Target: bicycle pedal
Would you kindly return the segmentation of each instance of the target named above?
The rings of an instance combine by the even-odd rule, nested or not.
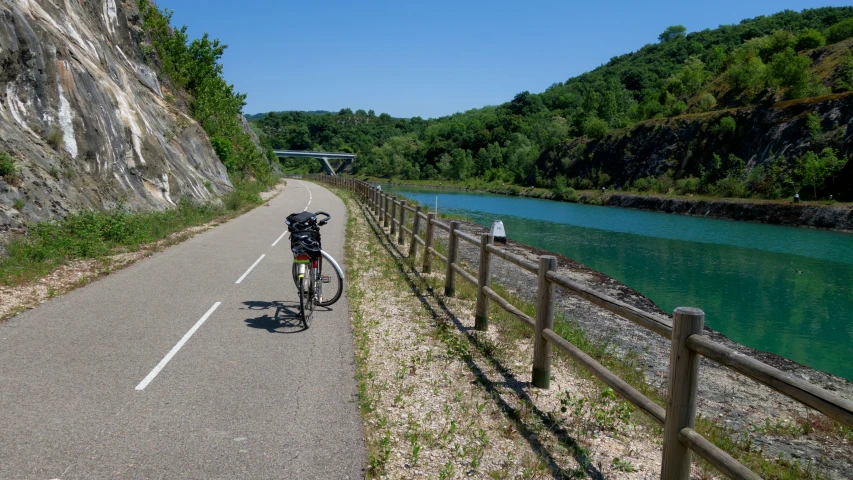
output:
[[[321,276],[321,279],[322,283],[330,283],[331,281],[331,280],[330,276]]]

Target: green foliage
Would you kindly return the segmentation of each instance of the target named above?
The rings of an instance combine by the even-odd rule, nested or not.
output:
[[[847,163],[847,158],[838,158],[835,150],[831,148],[825,148],[819,155],[812,152],[808,152],[803,156],[796,160],[796,167],[794,172],[800,179],[800,183],[804,186],[809,186],[813,188],[814,199],[817,199],[817,189],[823,187],[826,181],[838,172],[842,170]]]
[[[577,195],[575,190],[568,186],[567,178],[563,175],[558,175],[554,181],[554,186],[552,190],[557,199],[570,202],[577,202]]]
[[[667,28],[664,32],[659,35],[658,40],[661,42],[668,42],[680,38],[684,38],[686,33],[686,28],[681,25],[675,25]]]
[[[194,117],[210,137],[217,154],[230,172],[238,177],[254,177],[264,181],[270,180],[272,173],[265,153],[256,146],[247,132],[243,131],[240,119],[246,96],[238,93],[224,80],[220,60],[227,46],[216,40],[211,40],[206,33],[200,39],[188,40],[187,27],[173,28],[170,24],[173,12],[169,10],[160,10],[148,0],[136,0],[143,19],[143,28],[151,42],[150,48],[142,48],[149,63],[159,60],[162,72],[177,88],[185,90],[190,95],[190,108]]]
[[[836,43],[849,38],[853,37],[853,18],[847,18],[833,25],[826,29],[825,34],[827,42],[832,43]]]
[[[726,79],[734,91],[741,94],[748,100],[754,98],[766,88],[767,80],[767,68],[762,59],[758,56],[756,52],[748,51],[746,55],[726,71]]]
[[[716,182],[712,190],[712,193],[718,196],[725,197],[745,197],[747,194],[747,190],[746,186],[742,180],[736,177],[724,177]]]
[[[359,156],[352,168],[355,173],[415,179],[468,180],[476,177],[484,181],[527,185],[529,180],[553,187],[552,180],[531,175],[533,167],[570,143],[585,144],[580,136],[597,139],[649,119],[682,114],[689,110],[703,112],[717,108],[717,101],[731,107],[734,100],[747,103],[773,92],[771,86],[790,97],[820,94],[823,90],[814,78],[809,58],[789,54],[798,46],[813,45],[817,33],[838,22],[853,17],[853,7],[783,12],[689,34],[678,25],[661,34],[660,43],[647,45],[632,53],[615,57],[597,69],[554,84],[540,94],[521,92],[508,102],[435,119],[400,119],[361,110],[343,109],[337,112],[284,112],[265,114],[253,122],[268,140],[268,147],[280,148],[338,150],[348,145]],[[567,178],[567,188],[595,188],[599,178]],[[737,126],[733,119],[724,120],[719,135],[734,134]],[[656,190],[677,187],[671,176],[662,183],[652,177]],[[707,177],[703,188],[709,189],[724,176],[720,171],[718,177]],[[295,163],[285,168],[297,168]]]
[[[12,157],[5,153],[0,153],[0,175],[8,184],[17,183],[18,177],[18,170]]]
[[[806,119],[807,129],[812,139],[817,140],[821,139],[823,136],[823,131],[820,118],[816,112],[811,112],[807,114]]]
[[[60,150],[64,145],[63,131],[57,126],[52,126],[48,132],[47,141],[50,146],[55,150]]]
[[[822,33],[816,29],[810,28],[801,32],[796,38],[794,45],[794,49],[798,51],[814,49],[826,45],[826,39]]]
[[[715,97],[710,93],[705,93],[700,96],[695,106],[698,111],[703,112],[707,112],[713,110],[717,103]]]
[[[793,48],[788,47],[782,52],[775,54],[768,65],[769,78],[772,85],[786,89],[786,97],[791,98],[799,98],[817,93],[818,87],[811,71],[811,60],[807,57],[797,55]]]
[[[731,116],[727,116],[720,119],[718,123],[712,128],[712,132],[722,135],[731,134],[735,132],[737,128],[737,124],[735,119]]]
[[[839,63],[837,80],[835,86],[836,90],[845,91],[853,90],[853,55],[849,50],[845,55],[845,57]]]
[[[607,122],[597,117],[591,116],[583,121],[582,130],[584,135],[591,138],[599,139],[603,137],[609,129]]]
[[[670,110],[670,115],[675,116],[682,115],[686,111],[687,107],[686,102],[679,100],[673,104]]]
[[[701,183],[699,179],[690,175],[689,177],[677,180],[676,183],[676,192],[682,195],[685,195],[699,193]]]

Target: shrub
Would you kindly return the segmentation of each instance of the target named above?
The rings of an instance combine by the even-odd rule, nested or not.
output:
[[[7,154],[3,153],[0,156],[0,177],[4,178],[8,183],[12,183],[12,180],[17,177],[17,168],[13,158]]]
[[[565,176],[559,174],[554,181],[554,186],[552,190],[554,194],[557,198],[561,200],[573,202],[577,201],[576,191],[572,188],[568,186],[568,182]]]
[[[745,197],[747,194],[747,190],[744,182],[737,178],[733,177],[726,177],[719,180],[714,184],[713,193],[722,197]]]
[[[743,94],[748,100],[753,98],[766,88],[766,73],[767,67],[760,57],[755,54],[744,59],[742,63],[735,64],[726,72],[726,79],[729,83],[734,91]]]
[[[593,182],[590,178],[584,178],[580,180],[579,184],[579,188],[583,190],[590,190],[594,188],[595,186]]]
[[[843,60],[840,61],[837,69],[838,73],[838,78],[835,85],[836,89],[840,91],[846,91],[853,90],[853,56],[848,50]]]
[[[820,118],[815,112],[810,112],[806,118],[807,128],[812,139],[816,140],[820,139],[823,135],[823,131]]]
[[[696,103],[696,108],[701,112],[706,112],[712,110],[716,105],[716,100],[714,96],[710,93],[702,94]]]
[[[848,38],[853,37],[853,18],[848,18],[829,27],[825,32],[826,40],[830,43],[834,43],[839,42]]]
[[[686,178],[680,179],[676,182],[676,189],[677,193],[684,195],[698,193],[701,184],[700,179],[692,176]]]
[[[583,122],[582,129],[585,136],[598,139],[603,137],[609,129],[609,127],[606,121],[594,116],[589,116]]]
[[[636,179],[633,183],[633,188],[640,192],[650,191],[654,182],[654,177],[645,177]]]
[[[745,184],[746,189],[751,193],[753,192],[757,193],[763,190],[763,186],[767,180],[767,175],[764,166],[758,165],[750,170],[746,177]]]
[[[798,35],[794,43],[794,49],[798,51],[814,49],[822,46],[826,44],[826,38],[817,30],[809,28],[805,30]]]
[[[658,176],[654,181],[652,185],[653,190],[658,193],[665,194],[669,193],[675,186],[675,182],[671,172],[667,172]]]
[[[736,132],[737,124],[734,118],[729,116],[721,118],[717,125],[712,128],[713,133],[724,134],[730,134]]]
[[[55,126],[50,128],[47,138],[47,143],[55,150],[60,150],[64,145],[63,137],[63,133],[61,129]]]
[[[670,110],[670,115],[675,116],[682,115],[686,111],[687,107],[686,102],[679,100],[673,104]]]

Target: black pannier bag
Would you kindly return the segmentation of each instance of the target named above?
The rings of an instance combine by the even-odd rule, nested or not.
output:
[[[286,220],[290,234],[291,250],[295,253],[307,253],[313,256],[320,256],[321,240],[319,228],[316,221],[316,217],[311,212],[302,212],[289,215]]]
[[[319,230],[314,214],[308,212],[292,213],[286,219],[286,223],[288,226],[288,231],[292,233],[296,231],[301,231],[310,229]]]

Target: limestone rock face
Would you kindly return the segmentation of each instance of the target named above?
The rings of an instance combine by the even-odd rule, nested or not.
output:
[[[164,94],[156,72],[145,64],[140,46],[142,38],[141,19],[134,0],[0,0],[0,153],[13,157],[19,174],[0,178],[0,233],[21,227],[24,222],[59,217],[77,209],[108,209],[120,204],[135,210],[170,208],[184,196],[202,200],[231,189],[226,170],[219,160],[202,128],[189,116],[173,104],[172,96]]]

